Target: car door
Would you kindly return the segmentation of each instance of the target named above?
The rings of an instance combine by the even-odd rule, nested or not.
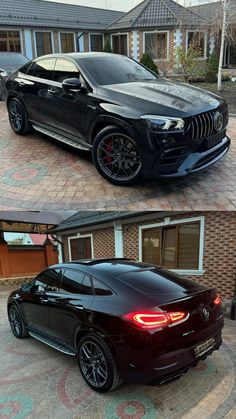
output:
[[[84,83],[83,79],[76,64],[68,59],[64,58],[57,58],[55,65],[53,76],[53,81],[49,87],[48,92],[48,119],[52,128],[57,131],[59,130],[66,135],[79,140],[83,140],[88,130],[88,115],[91,110],[88,106],[94,100],[93,97],[89,91],[84,91],[80,92],[76,91],[65,91],[62,86],[62,82],[66,79],[71,78],[78,78]]]
[[[91,315],[90,308],[93,298],[93,292],[90,277],[81,271],[72,269],[65,269],[63,274],[59,293],[53,295],[50,300],[49,309],[51,336],[56,340],[72,347],[74,346],[74,338],[77,330],[84,327],[88,322],[89,315]]]
[[[53,78],[53,73],[55,62],[55,58],[43,58],[33,61],[27,70],[26,74],[19,72],[15,80],[16,89],[18,94],[22,99],[26,107],[29,117],[29,119],[33,121],[42,125],[48,125],[47,114],[47,98],[50,97],[49,88],[50,83]]]
[[[47,269],[36,277],[34,282],[29,292],[24,295],[24,298],[21,304],[21,308],[27,325],[31,330],[44,335],[50,335],[49,303],[48,300],[51,293],[59,290],[61,269],[51,269]]]

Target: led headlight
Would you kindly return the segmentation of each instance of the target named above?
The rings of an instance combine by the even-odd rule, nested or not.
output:
[[[180,118],[169,117],[154,115],[141,115],[140,118],[145,120],[147,123],[150,129],[155,131],[170,132],[180,132],[184,130],[184,120]]]

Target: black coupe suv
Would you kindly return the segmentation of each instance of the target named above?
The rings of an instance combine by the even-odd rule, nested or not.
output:
[[[8,301],[8,316],[13,333],[18,338],[23,338],[29,335],[68,355],[77,356],[80,370],[84,379],[91,388],[99,392],[105,392],[115,388],[125,380],[160,383],[173,380],[220,347],[223,318],[220,298],[214,290],[152,265],[121,259],[106,260],[80,261],[51,266],[38,275],[31,284],[26,284],[10,294]]]
[[[220,97],[195,87],[162,79],[140,64],[125,56],[102,53],[71,53],[44,56],[34,60],[13,74],[6,83],[6,99],[11,127],[18,134],[24,134],[33,128],[56,139],[79,149],[91,150],[94,164],[101,175],[113,184],[121,185],[131,185],[146,177],[179,177],[205,169],[223,157],[229,149],[230,141],[226,134],[228,119],[227,105]]]

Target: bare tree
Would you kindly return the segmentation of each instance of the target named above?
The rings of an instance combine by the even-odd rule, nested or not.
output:
[[[153,59],[164,76],[166,76],[168,71],[168,61],[167,52],[168,48],[167,43],[168,42],[167,35],[164,33],[153,33],[149,35],[146,35],[145,45],[145,49],[146,51],[151,57]]]

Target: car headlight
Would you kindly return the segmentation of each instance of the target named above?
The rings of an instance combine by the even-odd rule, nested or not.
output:
[[[170,132],[180,132],[184,130],[184,124],[185,126],[184,120],[180,118],[160,116],[156,115],[141,115],[140,118],[146,121],[150,129],[155,131]]]

